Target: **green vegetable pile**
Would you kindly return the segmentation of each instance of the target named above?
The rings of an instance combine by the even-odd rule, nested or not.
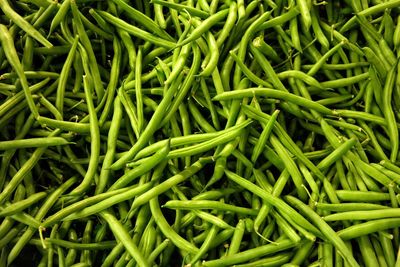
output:
[[[399,127],[400,118],[400,0],[185,0],[0,0],[0,266],[204,266],[208,267],[233,266],[400,266],[400,187]]]

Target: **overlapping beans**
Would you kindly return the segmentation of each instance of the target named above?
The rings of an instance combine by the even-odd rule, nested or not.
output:
[[[400,0],[347,0],[343,1],[297,0],[103,0],[0,0],[0,266],[216,266],[399,266],[400,188],[399,128],[400,121]]]

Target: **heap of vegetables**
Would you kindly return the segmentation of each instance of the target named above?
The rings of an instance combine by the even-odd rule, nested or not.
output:
[[[279,0],[174,0],[61,0],[0,0],[0,266],[265,266],[399,266],[400,188],[399,128],[400,121],[400,0],[349,0],[343,1]]]

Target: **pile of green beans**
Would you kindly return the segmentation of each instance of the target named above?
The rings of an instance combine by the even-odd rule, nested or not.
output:
[[[346,0],[342,1],[300,0],[33,0],[0,0],[0,266],[140,266],[184,266],[188,267],[253,266],[377,266],[400,267],[400,138],[400,0]]]

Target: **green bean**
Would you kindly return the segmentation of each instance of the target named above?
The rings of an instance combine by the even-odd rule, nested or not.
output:
[[[383,219],[373,220],[355,225],[346,228],[337,232],[338,235],[344,240],[348,240],[359,237],[363,236],[379,231],[394,228],[400,226],[400,220],[397,218],[391,218],[387,219]]]
[[[174,66],[170,74],[165,82],[165,84],[171,84],[171,82],[175,80],[177,77],[182,71],[184,67],[192,47],[190,44],[186,44],[188,45],[184,45],[180,51],[179,56],[177,60],[174,64]]]
[[[53,127],[57,129],[58,128],[67,131],[71,131],[77,133],[82,133],[86,134],[90,132],[90,125],[87,123],[82,123],[65,121],[61,121],[44,117],[40,116],[38,118],[37,116],[37,121],[44,127]]]
[[[182,209],[186,210],[199,209],[211,209],[225,211],[238,213],[248,215],[257,215],[258,212],[255,210],[242,207],[239,207],[223,203],[218,202],[220,201],[204,200],[189,200],[185,201],[179,200],[170,200],[165,203],[162,207],[173,209]]]
[[[400,1],[396,0],[392,0],[390,1],[381,3],[365,9],[359,12],[358,11],[358,15],[364,16],[368,16],[377,13],[384,11],[386,9],[388,9],[396,7],[400,5]],[[345,23],[342,27],[340,31],[344,32],[350,29],[355,24],[356,20],[356,16],[353,16],[352,18]]]
[[[398,213],[400,209],[396,208],[387,208],[389,209],[378,210],[356,211],[351,211],[332,214],[323,217],[325,221],[346,220],[368,220],[385,218],[389,218],[398,217]]]
[[[79,13],[80,18],[85,26],[86,27],[100,36],[107,40],[112,40],[113,38],[113,36],[109,33],[103,30],[103,25],[98,25],[102,27],[99,27],[94,24],[85,16],[81,13]],[[101,19],[102,19],[97,13],[96,15]],[[91,13],[90,11],[89,9],[89,13]],[[103,22],[105,22],[104,19]]]
[[[331,165],[333,164],[349,151],[356,143],[356,140],[358,139],[352,138],[346,141],[337,148],[327,157],[320,161],[317,167],[322,170],[326,169]]]
[[[277,89],[281,91],[286,92],[288,91],[284,85],[280,80],[271,64],[269,62],[264,56],[253,44],[254,43],[250,43],[250,48],[251,52],[259,64],[260,66],[264,71],[270,78],[272,83],[276,88]]]
[[[391,161],[382,160],[379,164],[386,168],[392,172],[393,178],[391,179],[394,179],[396,183],[397,181],[398,175],[400,172],[400,168],[390,162]],[[381,168],[377,168],[380,170],[381,170]],[[376,165],[375,167],[377,167]]]
[[[103,97],[104,93],[104,89],[102,84],[98,66],[97,63],[96,57],[93,50],[90,40],[83,26],[80,14],[81,14],[78,9],[75,0],[71,0],[71,5],[70,5],[77,28],[77,33],[78,31],[79,38],[82,43],[83,44],[79,46],[83,64],[85,67],[85,61],[88,62],[93,80],[94,88],[99,102]],[[86,76],[90,74],[86,72]]]
[[[243,61],[245,56],[248,44],[252,38],[258,26],[260,25],[270,17],[272,12],[270,11],[271,12],[266,12],[264,13],[252,23],[251,24],[246,30],[243,35],[239,45],[238,54],[238,58],[242,61]],[[235,85],[239,84],[240,72],[240,68],[236,67],[234,75],[234,85]]]
[[[318,235],[319,235],[319,231],[312,225],[306,220],[302,216],[280,199],[262,189],[250,182],[230,171],[226,170],[225,173],[228,177],[230,179],[257,195],[264,200],[269,204],[275,207],[280,211],[284,213],[293,218],[295,222],[301,225],[308,230]]]
[[[288,249],[295,245],[291,240],[285,239],[274,244],[270,244],[251,249],[237,253],[236,254],[227,256],[221,259],[207,261],[203,262],[203,265],[208,267],[219,266],[228,266],[233,265],[251,260],[257,257],[265,256],[270,254]]]
[[[47,245],[48,251],[47,249],[48,259],[48,266],[53,266],[54,256],[54,248],[51,243]],[[58,225],[57,225],[53,227],[50,234],[50,238],[53,239],[56,237],[56,234],[58,230]]]
[[[319,190],[318,186],[312,175],[305,165],[302,163],[298,163],[300,172],[301,172],[311,189],[312,192],[317,193]]]
[[[95,204],[112,197],[130,190],[129,186],[128,188],[118,189],[120,190],[115,190],[103,193],[90,197],[84,199],[76,202],[62,209],[48,217],[41,225],[43,227],[48,227],[60,221],[69,215],[75,212],[78,212],[83,209],[87,207]],[[136,186],[137,185],[133,186],[135,188]]]
[[[316,74],[320,68],[322,68],[328,58],[338,51],[346,42],[344,41],[342,41],[340,42],[332,48],[319,59],[312,67],[306,74],[312,76]]]
[[[386,120],[383,118],[379,116],[373,114],[360,111],[346,110],[340,110],[338,109],[334,111],[334,113],[340,116],[358,119],[374,122],[380,125],[386,126],[387,124]]]
[[[107,117],[108,116],[112,106],[114,98],[115,90],[120,72],[121,53],[121,47],[117,39],[118,38],[114,38],[113,43],[114,56],[112,61],[110,78],[109,83],[106,89],[107,91],[106,100],[104,108],[102,114],[100,115],[99,122],[99,127],[103,126]]]
[[[199,250],[192,258],[189,264],[194,264],[199,261],[202,256],[209,250],[212,243],[213,242],[214,242],[219,230],[217,226],[213,225],[209,231],[208,232],[207,236]]]
[[[390,197],[388,193],[374,192],[363,192],[359,191],[341,190],[337,190],[336,193],[339,198],[340,199],[344,201],[366,202],[372,202],[390,200]]]
[[[251,120],[247,120],[246,123],[241,124],[242,127],[237,129],[233,131],[232,130],[220,136],[218,136],[205,142],[196,145],[190,146],[184,148],[173,150],[168,154],[168,158],[174,158],[182,156],[193,155],[195,155],[205,151],[208,151],[209,149],[232,140],[239,136],[243,132],[245,127],[249,125],[251,122]]]
[[[63,1],[58,10],[56,14],[53,18],[51,22],[49,33],[49,36],[60,23],[65,17],[69,9],[71,0],[66,0],[64,1]]]
[[[55,79],[59,78],[59,73],[57,73],[49,71],[26,71],[22,72],[24,73],[27,79],[37,79],[44,78],[42,79],[49,78]],[[0,79],[10,79],[14,78],[19,77],[19,74],[15,73],[5,73],[0,76]]]
[[[213,35],[209,32],[207,34],[207,43],[209,47],[209,59],[206,65],[204,65],[204,64],[206,60],[204,62],[202,66],[201,66],[203,69],[201,73],[199,73],[199,76],[206,77],[211,75],[216,68],[220,55],[219,49],[215,39]]]
[[[219,94],[212,99],[215,101],[220,101],[234,99],[239,99],[245,97],[261,96],[266,97],[271,97],[288,101],[291,103],[315,110],[324,114],[330,114],[334,113],[329,109],[317,103],[302,97],[286,92],[273,89],[265,88],[247,88],[249,89],[244,89],[226,92]]]
[[[163,13],[162,6],[157,4],[154,4],[154,12],[156,21],[157,21],[160,28],[165,29],[167,27],[165,19]]]
[[[53,46],[46,38],[22,17],[16,12],[15,12],[9,4],[7,0],[1,0],[0,3],[0,7],[6,16],[22,29],[29,35],[43,45],[49,48]],[[6,30],[5,28],[0,30],[2,31]]]
[[[107,211],[102,211],[101,213],[100,211],[100,216],[107,222],[111,230],[118,240],[123,243],[126,249],[129,253],[136,261],[139,266],[149,266],[148,262],[147,261],[133,242],[129,234],[122,224],[109,212]]]
[[[299,247],[297,251],[292,258],[290,263],[298,266],[302,264],[309,255],[314,245],[314,242],[307,241],[301,244],[303,245]]]
[[[280,253],[276,255],[258,260],[253,261],[248,263],[241,264],[237,264],[236,266],[241,267],[245,267],[264,266],[283,266],[289,261],[292,256],[292,253],[287,253],[289,252],[285,253]]]
[[[208,108],[211,114],[212,121],[215,129],[218,130],[221,128],[220,125],[217,112],[211,100],[211,98],[209,90],[205,81],[205,78],[201,78],[200,82],[200,86],[204,96],[207,103]],[[188,122],[190,121],[187,118],[187,123],[183,124],[183,127],[187,127],[187,129],[190,125]],[[186,116],[190,115],[187,113],[185,113]],[[190,129],[186,132],[190,133]],[[179,113],[182,113],[182,110],[180,109],[181,112]]]
[[[387,265],[383,252],[382,247],[380,245],[379,241],[376,239],[374,238],[371,240],[376,254],[377,255],[377,259],[379,263],[380,266],[387,266]]]
[[[146,142],[148,141],[150,137],[156,130],[163,118],[162,117],[170,102],[174,94],[178,88],[179,82],[179,76],[178,79],[173,82],[171,86],[167,92],[164,96],[157,109],[154,113],[151,119],[144,130],[142,134],[137,141],[133,147],[122,157],[111,166],[113,170],[121,168],[126,162],[132,158],[144,147]]]
[[[291,20],[301,13],[300,12],[298,8],[291,8],[288,12],[284,13],[281,15],[271,19],[263,23],[259,26],[258,25],[257,31],[266,30],[264,29],[272,28],[278,25],[282,25],[286,22]]]
[[[6,100],[1,106],[0,104],[0,116],[4,116],[7,112],[17,104],[23,101],[24,96],[24,92],[20,91]],[[30,92],[33,93],[42,88],[51,80],[48,78],[47,78],[42,81],[34,85],[29,87]]]
[[[394,163],[396,160],[399,148],[399,145],[397,141],[399,137],[398,129],[396,123],[396,119],[393,111],[391,107],[391,102],[392,98],[395,75],[396,65],[394,65],[388,73],[383,91],[382,101],[383,111],[386,120],[389,133],[389,137],[392,144],[390,159]]]
[[[87,105],[88,105],[90,120],[89,126],[90,124],[91,144],[91,148],[90,159],[88,169],[83,180],[80,185],[71,192],[71,194],[81,194],[87,190],[90,186],[96,172],[97,166],[99,161],[100,147],[100,130],[98,126],[98,119],[95,110],[91,93],[91,88],[89,84],[91,80],[90,81],[90,77],[85,75],[83,79]]]
[[[374,266],[379,265],[378,261],[376,257],[374,249],[372,245],[368,236],[363,236],[359,238],[358,241],[360,248],[362,257],[364,262],[366,266]]]
[[[137,27],[127,23],[124,21],[104,11],[99,10],[98,13],[106,20],[117,27],[122,29],[134,36],[135,36],[144,40],[155,44],[168,49],[171,49],[175,47],[175,43],[169,40],[162,39],[162,38],[155,36],[150,33],[143,30]],[[112,1],[116,1],[118,0],[114,0]]]
[[[122,116],[122,110],[121,103],[118,97],[114,101],[114,112],[108,135],[107,142],[107,151],[105,156],[100,174],[98,183],[96,189],[97,194],[103,192],[109,180],[111,174],[110,167],[114,158],[116,150],[116,144],[120,127]]]
[[[239,58],[239,57],[234,54],[233,51],[229,51],[231,56],[239,66],[244,74],[248,77],[247,78],[258,85],[266,86],[267,87],[272,87],[272,85],[268,82],[260,78],[252,72],[251,71]]]
[[[203,0],[199,0],[198,2],[198,6],[199,8],[204,10],[206,12],[210,13],[210,7],[207,1]]]
[[[30,227],[37,228],[35,229],[39,228],[41,222],[30,215],[26,213],[22,212],[18,212],[9,216],[14,220],[19,222]],[[6,208],[8,208],[13,205],[6,203]],[[18,207],[16,208],[22,208],[20,207],[16,206]],[[12,213],[14,213],[13,211]]]
[[[42,220],[45,215],[59,197],[65,191],[77,181],[76,177],[72,177],[59,187],[50,195],[48,197],[43,204],[36,214],[35,217],[36,220]],[[24,247],[26,243],[28,243],[38,228],[29,227],[22,235],[18,240],[11,250],[8,256],[7,261],[9,263],[13,262],[18,256]]]
[[[335,88],[339,88],[354,84],[362,81],[368,78],[369,78],[369,73],[365,73],[351,77],[334,80],[322,82],[320,84],[322,87],[327,89],[330,88],[330,89]]]
[[[211,160],[208,158],[201,158],[194,163],[188,168],[177,174],[169,178],[160,184],[147,191],[147,192],[136,198],[132,204],[131,209],[132,210],[146,203],[151,199],[168,190],[173,186],[182,182],[190,177],[196,173],[203,168],[205,164]]]
[[[8,2],[23,20],[56,46],[48,48],[35,39],[6,14],[2,18],[12,23],[5,28],[10,48],[0,47],[0,151],[4,145],[0,168],[0,214],[4,221],[0,226],[0,262],[18,264],[22,251],[33,245],[42,256],[33,258],[34,264],[41,266],[101,265],[129,266],[150,265],[169,266],[177,261],[194,266],[298,266],[302,265],[355,266],[395,265],[394,250],[399,244],[397,215],[400,197],[400,173],[396,134],[399,127],[400,92],[394,77],[400,67],[397,63],[398,46],[395,39],[399,32],[392,19],[398,11],[398,0],[351,1],[328,3],[322,8],[310,0],[271,1],[193,0],[182,2],[171,0],[136,1],[114,0],[108,1],[68,0],[58,3],[51,0],[22,1],[14,3]],[[68,186],[61,183],[73,175],[77,175]],[[353,26],[341,21],[354,20]],[[71,75],[67,66],[73,67]]]
[[[210,16],[206,19],[197,27],[192,32],[189,37],[188,37],[182,41],[178,42],[175,47],[180,47],[198,39],[202,34],[206,32],[213,26],[220,21],[224,19],[228,15],[229,11],[228,9],[224,9],[224,10],[218,12]]]
[[[114,205],[132,198],[136,195],[140,195],[140,194],[145,192],[151,188],[152,183],[147,183],[142,185],[141,185],[125,191],[113,196],[98,202],[79,211],[70,214],[62,219],[63,221],[74,220],[86,217],[97,213],[110,207]]]
[[[182,146],[199,142],[204,142],[211,139],[216,138],[220,136],[229,134],[229,132],[233,132],[243,128],[251,122],[250,120],[247,120],[237,125],[220,131],[207,133],[198,133],[190,135],[185,136],[173,137],[170,140],[170,147]],[[160,141],[146,147],[139,152],[134,159],[135,160],[142,158],[151,154],[162,148],[164,141]]]
[[[372,65],[373,65],[382,78],[385,78],[387,74],[387,71],[381,59],[374,53],[372,49],[368,47],[364,47],[363,50],[365,54],[366,57],[371,64]]]
[[[391,239],[387,238],[384,234],[387,232],[382,231],[380,232],[379,233],[379,240],[382,247],[384,256],[386,261],[389,266],[394,266],[395,262],[393,247]]]
[[[152,0],[153,3],[168,7],[179,11],[183,11],[183,10],[187,11],[190,15],[205,19],[209,17],[209,13],[192,7],[188,5],[185,5],[177,3],[169,2],[161,0]]]
[[[351,266],[359,266],[359,265],[346,245],[340,235],[335,232],[328,224],[321,219],[317,213],[316,213],[309,207],[296,198],[291,196],[287,196],[286,198],[289,203],[295,206],[303,211],[312,220],[314,224],[318,225],[319,229],[327,240],[328,240],[341,252],[342,256],[347,262]]]
[[[306,0],[296,0],[298,8],[299,8],[302,21],[305,27],[306,32],[310,27],[312,24],[312,20],[309,6]]]
[[[164,217],[161,211],[158,201],[158,197],[155,197],[150,200],[150,205],[151,211],[154,217],[156,218],[155,221],[164,235],[176,246],[183,250],[192,254],[195,254],[200,250],[192,244],[187,241],[180,236],[173,230]]]
[[[47,148],[48,147],[40,147],[35,150],[29,160],[26,161],[21,167],[6,186],[5,186],[0,194],[0,203],[3,203],[16,188],[24,178],[27,173],[30,172],[35,165],[39,160]],[[56,130],[49,135],[49,137],[52,137],[58,134],[59,132],[60,131]]]
[[[102,34],[102,36],[106,39],[107,36],[103,34],[106,33],[113,33],[113,30],[105,21],[95,10],[91,8],[89,11],[89,13],[97,23],[98,25],[99,23],[100,28],[104,29],[104,31]],[[97,31],[100,35],[100,33],[97,29],[96,33]],[[110,41],[112,39],[111,37]]]
[[[168,40],[173,41],[174,41],[172,37],[166,32],[162,29],[161,29],[159,25],[147,16],[141,12],[140,12],[132,7],[122,0],[111,0],[116,4],[120,7],[120,8],[124,10],[129,17],[139,23],[146,28],[161,37]],[[152,1],[156,4],[160,4],[161,3],[156,3],[156,1]]]
[[[170,240],[169,239],[165,239],[164,241],[155,248],[149,256],[148,259],[149,264],[152,264],[156,258],[162,251],[166,249],[166,247],[170,244]]]
[[[19,232],[23,230],[23,224],[19,224],[18,226],[11,229],[0,241],[0,246],[2,249],[9,243],[17,236]]]
[[[142,67],[142,48],[140,47],[139,46],[136,58],[135,71],[135,93],[136,97],[137,115],[137,125],[138,129],[136,130],[140,133],[141,132],[144,125],[143,105],[142,88],[141,89],[142,81],[141,83]]]
[[[286,70],[288,71],[284,71],[277,74],[277,77],[281,79],[294,78],[299,79],[306,83],[310,85],[318,88],[322,88],[320,83],[315,79],[308,74],[306,74],[300,71],[294,70]]]
[[[289,29],[291,34],[291,38],[293,45],[293,46],[297,51],[302,52],[302,49],[299,36],[298,26],[298,22],[296,18],[294,19],[292,19],[289,23]]]
[[[240,247],[241,243],[244,233],[245,230],[244,221],[240,219],[236,226],[230,243],[228,253],[227,251],[227,256],[234,255],[240,251]]]
[[[343,70],[361,67],[367,67],[371,64],[368,62],[352,62],[350,63],[335,64],[323,63],[320,67],[320,69],[333,70]],[[310,70],[316,65],[303,64],[301,67],[306,70]]]
[[[237,20],[238,14],[238,8],[236,2],[232,1],[229,5],[229,12],[224,25],[220,32],[216,41],[218,47],[221,47],[226,39],[228,38],[231,31],[234,27]]]
[[[270,140],[272,145],[275,149],[278,155],[283,161],[287,170],[292,178],[296,188],[297,192],[302,200],[304,200],[307,198],[307,194],[303,186],[302,187],[303,183],[302,176],[294,161],[290,156],[290,155],[283,145],[280,143],[276,136],[272,135],[271,136]]]
[[[24,47],[25,51],[29,51],[30,52],[25,52],[22,59],[22,64],[24,68],[25,69],[27,70],[32,68],[33,56],[33,41],[31,37],[29,36],[27,36]]]
[[[95,243],[84,243],[84,244],[67,241],[53,238],[46,238],[44,242],[52,244],[59,246],[71,249],[82,250],[106,250],[112,248],[116,245],[116,241],[106,241]],[[31,241],[35,242],[35,239]]]
[[[37,108],[35,104],[30,90],[28,84],[23,68],[17,54],[12,37],[8,30],[6,26],[0,24],[0,41],[4,49],[5,54],[10,63],[15,70],[20,80],[25,96],[27,102],[29,107],[35,118],[39,116]],[[0,8],[4,9],[4,5],[7,5],[9,8],[7,0],[2,0],[4,1],[0,1]],[[5,13],[7,12],[3,10]]]
[[[139,136],[138,125],[136,110],[131,98],[129,97],[124,89],[124,83],[121,88],[118,91],[118,97],[123,105],[128,116],[124,119],[129,119],[131,128],[133,131],[136,137],[138,137]]]
[[[397,173],[393,171],[387,169],[381,165],[379,164],[372,163],[371,165],[376,169],[378,170],[388,177],[393,180],[393,182],[397,183],[397,185],[400,181],[400,175]]]
[[[301,239],[300,237],[288,222],[278,213],[273,210],[272,209],[271,213],[274,217],[278,226],[287,237],[294,243],[299,243]]]
[[[15,221],[10,217],[5,217],[0,226],[0,237],[3,238],[10,230],[13,226]]]
[[[119,28],[118,27],[117,31],[121,39],[121,40],[125,47],[129,55],[129,65],[132,71],[135,67],[136,55],[136,51],[135,46],[128,32],[123,29]],[[144,61],[146,59],[145,57]]]
[[[256,145],[255,143],[253,151],[252,153],[251,160],[254,164],[256,162],[264,147],[272,131],[275,122],[277,117],[278,116],[280,111],[276,110],[271,116],[271,117],[266,126],[264,127],[259,139],[258,139]]]
[[[222,229],[232,229],[232,226],[227,223],[223,220],[218,217],[203,211],[197,210],[192,210],[193,214],[194,215],[200,218],[205,221],[210,223]],[[191,219],[184,222],[186,223],[182,223],[182,227],[186,224],[192,222],[189,220],[195,219],[193,218],[189,218]],[[184,218],[182,218],[182,221],[184,221]]]
[[[359,203],[361,202],[355,203],[347,203],[335,204],[319,203],[319,202],[315,204],[319,209],[323,210],[340,212],[355,211],[373,210],[382,209],[390,209],[389,207],[377,204],[369,203]]]
[[[41,192],[34,194],[23,200],[18,201],[13,203],[13,204],[1,209],[0,214],[0,216],[9,216],[17,213],[27,208],[39,201],[44,197],[47,196],[47,192]]]
[[[45,137],[43,138],[33,138],[23,139],[8,141],[0,141],[0,150],[20,149],[25,148],[34,148],[41,147],[56,146],[67,145],[72,143],[68,141],[61,137]]]
[[[122,188],[128,184],[134,179],[146,173],[152,169],[160,163],[168,154],[170,149],[169,140],[165,140],[163,148],[155,153],[154,155],[149,158],[142,164],[138,166],[127,172],[114,183],[108,190],[109,191]]]

